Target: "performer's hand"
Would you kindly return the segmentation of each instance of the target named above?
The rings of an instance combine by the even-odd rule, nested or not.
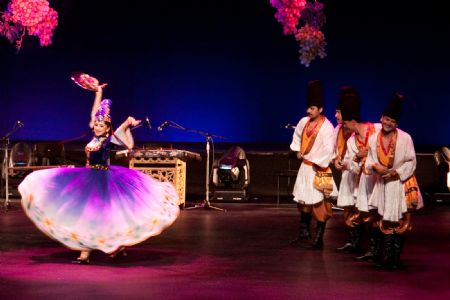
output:
[[[296,153],[298,154],[296,155],[299,160],[303,160],[303,156],[300,151]]]
[[[392,170],[381,176],[384,180],[386,182],[394,181],[399,179],[399,177],[398,173],[394,170]]]
[[[365,157],[367,157],[368,153],[368,149],[364,148],[360,150],[359,150],[357,154],[355,155],[360,159],[361,159]]]
[[[137,120],[134,118],[130,116],[128,117],[126,123],[127,121],[128,125],[134,127],[140,124],[141,122],[141,120]]]
[[[388,171],[387,168],[378,163],[374,163],[372,167],[374,171],[381,175],[385,175],[387,172]]]
[[[334,165],[337,170],[341,170],[343,169],[343,165],[341,160],[340,158],[336,158],[334,161]]]
[[[93,90],[97,93],[102,92],[104,87],[105,87],[109,84],[106,83],[99,85],[94,88],[93,86]]]

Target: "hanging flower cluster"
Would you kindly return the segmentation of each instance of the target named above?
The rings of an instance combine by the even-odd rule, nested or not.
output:
[[[270,0],[271,5],[277,9],[276,18],[283,26],[283,31],[285,35],[293,34],[299,43],[300,62],[307,67],[309,66],[311,61],[317,57],[324,58],[326,55],[325,48],[326,44],[325,37],[320,28],[325,24],[326,20],[325,14],[323,12],[324,5],[318,1],[308,2],[305,0]],[[299,29],[298,26],[301,20],[303,24]]]
[[[39,37],[41,47],[51,45],[53,32],[58,23],[58,15],[56,11],[49,6],[49,2],[46,0],[12,0],[8,5],[8,9],[4,12],[0,12],[0,34],[7,38],[11,43],[15,43],[17,50],[20,50],[23,38],[26,34]]]
[[[306,4],[306,0],[270,0],[271,5],[277,9],[275,17],[283,26],[283,31],[285,35],[294,34],[297,32],[297,26],[299,22],[300,15]]]
[[[304,25],[306,26],[301,27],[298,31],[295,36],[300,45],[300,51],[299,49],[301,63],[308,67],[311,61],[317,56],[323,59],[326,55],[325,50],[326,43],[324,34],[318,29],[308,24]]]

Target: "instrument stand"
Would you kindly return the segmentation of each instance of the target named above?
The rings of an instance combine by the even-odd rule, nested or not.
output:
[[[206,167],[206,191],[205,200],[200,204],[196,205],[192,207],[185,208],[185,210],[195,209],[200,208],[217,210],[226,212],[226,209],[219,208],[211,205],[209,196],[210,174],[210,146],[213,137],[222,138],[220,139],[225,139],[224,137],[197,130],[185,128],[178,124],[172,121],[166,121],[164,126],[168,126],[177,129],[185,131],[199,134],[205,136],[206,140],[206,154],[207,158]],[[157,129],[161,132],[162,128],[163,124]]]
[[[9,176],[8,172],[9,164],[9,150],[8,152],[9,144],[9,139],[6,135],[2,140],[4,141],[4,156],[2,168],[2,175],[4,176],[5,182],[5,189],[4,187],[5,195],[4,208],[6,211],[9,207]]]
[[[192,207],[185,208],[186,210],[193,209],[201,208],[217,210],[226,212],[226,209],[224,209],[217,207],[213,206],[210,204],[209,195],[210,173],[210,168],[209,170],[210,160],[210,145],[212,138],[211,134],[207,134],[206,137],[206,153],[207,157],[206,174],[206,193],[204,202],[201,204],[196,205]]]
[[[9,146],[10,142],[9,138],[14,132],[23,127],[23,123],[22,125],[15,125],[11,131],[7,133],[3,138],[2,136],[2,141],[4,141],[4,148],[5,152],[4,157],[2,168],[2,172],[5,179],[5,195],[4,208],[6,211],[10,207],[9,194]],[[20,123],[15,123],[18,124],[22,124]]]

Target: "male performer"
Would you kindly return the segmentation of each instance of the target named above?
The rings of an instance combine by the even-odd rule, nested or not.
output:
[[[360,121],[360,104],[358,91],[354,87],[346,86],[341,88],[340,98],[338,103],[339,111],[339,115],[337,110],[336,116],[338,123],[342,123],[338,127],[342,137],[340,138],[339,133],[337,136],[335,149],[342,149],[340,153],[339,152],[335,154],[334,165],[335,169],[342,172],[338,195],[337,205],[344,208],[344,220],[347,226],[349,226],[349,240],[341,247],[337,248],[337,250],[344,251],[354,251],[358,243],[359,233],[352,223],[351,220],[355,213],[354,204],[354,191],[356,180],[355,173],[350,171],[350,167],[348,161],[343,161],[348,151],[347,141],[354,132],[350,128],[343,123],[343,115],[346,121],[353,120]],[[343,140],[344,132],[348,135],[347,139]]]
[[[411,230],[411,218],[410,211],[423,208],[423,200],[414,174],[416,167],[416,157],[413,142],[409,134],[397,128],[404,96],[396,93],[385,110],[381,118],[382,130],[369,139],[369,152],[365,167],[366,172],[376,174],[376,181],[368,204],[378,208],[378,212],[381,217],[380,228],[383,234],[383,247],[380,265],[389,268],[397,268],[399,265],[404,236],[407,231]]]
[[[347,94],[353,94],[357,93],[356,89],[350,86],[342,86],[340,89],[340,93],[338,102],[336,108],[335,117],[337,122],[337,126],[335,127],[333,135],[334,147],[334,154],[332,162],[336,170],[342,171],[342,161],[344,157],[347,150],[347,141],[353,133],[352,131],[344,127],[342,123],[342,119],[341,108],[343,100]],[[331,196],[337,198],[338,194],[338,190],[334,190]],[[342,181],[342,175],[341,178]]]
[[[358,93],[354,87],[348,86],[342,86],[340,89],[340,93],[338,102],[336,108],[335,116],[337,123],[337,125],[334,130],[334,142],[335,140],[333,162],[335,166],[340,165],[345,155],[347,149],[346,147],[346,143],[348,139],[354,133],[349,129],[343,126],[341,109],[342,111],[342,104],[347,95],[354,95]]]
[[[368,206],[368,198],[371,193],[375,179],[373,175],[369,175],[365,173],[364,168],[368,151],[368,141],[371,135],[380,130],[381,125],[367,122],[361,122],[360,111],[360,99],[357,91],[355,89],[355,93],[346,95],[341,104],[341,112],[344,127],[355,133],[347,140],[347,151],[341,166],[343,170],[343,179],[340,184],[338,200],[338,206],[344,207],[344,217],[345,223],[348,227],[351,240],[337,250],[352,251],[356,252],[360,250],[361,237],[364,231],[364,224],[368,224],[370,237],[372,238],[372,230],[373,222],[377,219],[372,216],[377,216],[376,212]]]
[[[329,120],[322,114],[323,110],[323,95],[320,81],[317,80],[308,82],[307,93],[307,111],[308,116],[301,119],[296,127],[290,149],[297,152],[297,157],[303,161],[299,169],[293,192],[294,199],[298,204],[298,209],[301,215],[300,222],[300,228],[298,236],[292,243],[297,244],[303,239],[311,237],[309,229],[311,218],[311,214],[317,221],[315,237],[311,246],[317,249],[323,248],[323,238],[325,229],[326,221],[332,216],[331,203],[326,200],[334,189],[336,189],[329,165],[333,156],[333,127]]]

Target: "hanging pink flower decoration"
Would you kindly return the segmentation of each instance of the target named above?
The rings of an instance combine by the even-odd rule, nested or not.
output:
[[[15,42],[17,50],[20,50],[23,38],[25,34],[36,36],[39,38],[41,46],[46,46],[52,43],[53,32],[58,23],[58,13],[53,9],[49,7],[49,2],[46,0],[11,0],[8,6],[8,11],[4,12],[0,12],[0,35],[2,35],[12,42]]]
[[[23,26],[18,25],[13,23],[11,19],[11,15],[8,13],[4,13],[0,18],[0,35],[2,35],[6,38],[12,43],[13,43],[18,39],[20,38],[24,30]]]
[[[271,5],[277,9],[275,17],[283,26],[283,33],[287,35],[291,34],[295,35],[296,39],[299,43],[300,62],[308,67],[311,61],[317,56],[323,58],[326,56],[325,49],[326,44],[324,36],[320,29],[325,24],[326,20],[323,10],[324,5],[317,1],[308,2],[305,0],[270,0]],[[304,25],[299,28],[298,27],[301,20]]]
[[[52,38],[54,28],[58,25],[58,18],[57,20],[58,15],[56,11],[49,7],[48,13],[44,17],[43,21],[39,23],[34,26],[28,28],[28,33],[35,36],[39,37],[41,46],[46,46],[52,43],[51,37]]]
[[[326,18],[324,13],[323,12],[324,5],[321,3],[317,1],[313,2],[315,3],[307,3],[304,8],[301,14],[300,18],[307,24],[316,28],[321,28],[326,22]]]
[[[317,56],[323,59],[326,56],[325,49],[326,44],[324,35],[320,30],[308,24],[299,29],[296,35],[296,39],[300,45],[300,51],[299,49],[300,57],[300,62],[307,67],[309,67],[311,61]]]
[[[43,20],[49,9],[49,5],[48,1],[44,0],[12,0],[10,4],[10,9],[12,16],[13,21],[19,23],[24,26],[32,26],[37,24]]]
[[[277,9],[277,13],[275,15],[276,19],[283,25],[283,31],[285,35],[294,34],[296,33],[300,15],[302,11],[306,4],[306,0],[270,0],[271,5]]]

